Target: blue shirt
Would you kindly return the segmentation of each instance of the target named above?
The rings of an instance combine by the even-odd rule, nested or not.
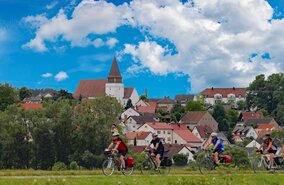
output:
[[[212,140],[212,145],[213,143],[214,147],[219,140],[220,142],[216,148],[217,149],[225,150],[224,149],[224,145],[222,140],[218,135],[215,140]]]

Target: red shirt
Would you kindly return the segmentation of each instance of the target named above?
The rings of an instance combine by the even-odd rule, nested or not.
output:
[[[122,139],[118,137],[117,139],[113,139],[113,144],[115,144],[116,145],[119,141],[120,143],[117,148],[119,151],[123,151],[127,150],[127,147],[125,143]]]

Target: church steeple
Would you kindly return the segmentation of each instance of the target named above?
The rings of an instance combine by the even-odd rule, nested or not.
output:
[[[108,77],[108,83],[122,83],[122,77],[120,72],[119,69],[116,59],[116,57],[114,57],[110,71]]]

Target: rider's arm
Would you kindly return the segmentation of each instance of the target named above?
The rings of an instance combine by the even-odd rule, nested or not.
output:
[[[146,149],[150,149],[150,147],[151,143],[149,143],[146,147]]]
[[[263,142],[258,149],[259,150],[261,150],[263,148],[264,144]]]
[[[207,143],[209,144],[204,145],[204,148],[206,149],[210,148],[209,147],[212,143],[211,144],[212,140],[211,138],[209,142]]]
[[[117,150],[118,147],[121,142],[122,141],[118,141],[114,148],[114,150]]]
[[[269,151],[271,149],[273,141],[272,143],[272,139],[269,143],[267,148],[266,151]]]
[[[218,140],[215,145],[213,149],[215,150],[218,146],[220,144],[220,140]]]
[[[157,143],[154,149],[157,150],[159,146],[159,143]]]
[[[112,143],[108,146],[107,150],[108,148],[109,150],[113,147],[113,143]]]

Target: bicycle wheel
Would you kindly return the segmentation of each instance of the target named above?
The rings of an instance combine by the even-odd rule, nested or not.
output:
[[[208,159],[204,158],[206,159],[202,159],[204,160],[200,161],[199,166],[199,170],[201,174],[207,174],[211,172],[214,168],[214,165],[212,161]]]
[[[152,161],[149,160],[145,160],[147,161],[142,162],[141,167],[141,173],[145,175],[149,175],[152,174],[152,173],[154,169],[154,165]]]
[[[267,171],[266,165],[264,163],[266,162],[260,157],[259,157],[255,159],[252,164],[252,168],[254,172],[255,173]]]
[[[113,173],[115,169],[115,161],[112,159],[107,159],[103,162],[102,167],[102,171],[105,176],[111,176]]]
[[[126,176],[130,176],[133,172],[134,171],[134,167],[126,167],[122,172],[122,174]]]

